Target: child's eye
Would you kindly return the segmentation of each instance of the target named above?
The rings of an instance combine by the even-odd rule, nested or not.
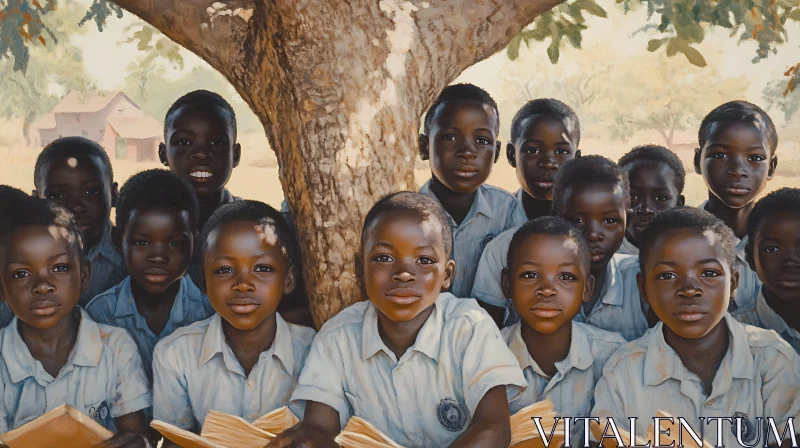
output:
[[[577,280],[577,277],[574,275],[570,273],[563,273],[559,276],[559,280],[566,281],[572,281]]]
[[[14,272],[11,277],[14,279],[17,279],[26,278],[30,276],[30,272],[26,270],[21,270]]]
[[[68,272],[70,269],[68,265],[63,264],[59,264],[55,266],[52,268],[53,272],[55,272],[59,273]]]
[[[274,270],[271,266],[267,265],[260,264],[260,265],[255,266],[253,270],[255,272],[273,272]]]
[[[580,217],[569,217],[565,219],[574,224],[581,224],[583,223],[583,219]]]
[[[635,201],[634,202],[639,200],[639,196],[634,194],[631,194],[631,201]]]
[[[52,193],[48,195],[47,194],[47,199],[52,200],[58,200],[64,197],[62,193]]]
[[[180,248],[184,246],[183,242],[181,241],[171,241],[169,244],[170,247],[175,248]]]
[[[225,146],[227,145],[227,141],[223,140],[212,140],[211,144],[214,146]]]
[[[526,148],[525,148],[524,152],[528,154],[536,154],[540,152],[539,148],[530,146]]]
[[[522,273],[520,277],[524,279],[534,280],[539,279],[539,275],[537,272],[527,271]]]
[[[615,218],[605,218],[603,222],[609,225],[617,223],[619,220]]]
[[[377,256],[373,258],[373,261],[384,263],[392,262],[394,261],[392,257],[384,254],[385,255],[377,255]]]
[[[437,263],[435,262],[437,261],[429,257],[422,257],[418,259],[417,263],[428,265]]]
[[[657,196],[656,199],[656,201],[661,202],[666,202],[670,200],[672,198],[668,196]]]
[[[174,142],[174,145],[179,146],[187,146],[191,144],[191,142],[189,139],[185,138],[181,138]]]
[[[487,139],[489,138],[482,137],[478,137],[476,140],[479,144],[486,145],[491,145],[491,140]]]
[[[752,155],[748,157],[748,161],[760,162],[766,160],[766,159],[764,156],[760,155]]]
[[[726,154],[722,152],[718,152],[711,154],[710,158],[720,159],[724,159],[728,158],[727,154]]]
[[[223,275],[229,274],[233,273],[233,269],[231,267],[227,266],[223,266],[218,268],[213,271],[214,274]]]
[[[721,274],[717,271],[712,269],[706,269],[701,273],[701,277],[716,277],[720,275]]]
[[[86,194],[89,195],[98,195],[102,193],[102,188],[93,187],[88,189],[87,188]]]
[[[133,241],[133,245],[136,246],[144,246],[149,244],[149,242],[145,240],[141,239],[136,239]]]
[[[556,150],[556,154],[561,155],[566,155],[570,154],[570,150],[565,149],[561,148],[559,148]]]
[[[456,141],[457,138],[456,135],[452,134],[447,134],[442,136],[442,140],[447,141]]]
[[[677,278],[677,276],[672,272],[666,272],[659,274],[656,278],[656,279],[661,280],[673,280]]]
[[[780,248],[777,246],[767,246],[763,248],[763,252],[768,253],[776,253],[780,252]]]

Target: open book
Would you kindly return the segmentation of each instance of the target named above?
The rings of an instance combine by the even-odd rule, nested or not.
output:
[[[556,414],[551,400],[547,399],[522,409],[511,418],[512,441],[510,447],[515,448],[545,448],[544,442],[540,437],[532,417],[541,417],[541,424],[548,437],[555,421]],[[379,430],[373,425],[359,417],[351,417],[344,429],[335,440],[342,448],[403,448]],[[553,433],[550,447],[555,448],[560,446],[564,440],[564,431],[557,428]]]
[[[691,436],[686,430],[682,430],[676,418],[670,414],[663,411],[658,411],[655,417],[668,418],[673,418],[673,423],[666,421],[661,421],[661,429],[664,433],[668,429],[669,435],[662,433],[660,436],[660,445],[669,445],[674,441],[674,446],[678,446],[679,440],[679,431],[683,431],[682,438],[683,447],[692,448],[700,448]],[[649,441],[652,445],[656,445],[655,427],[652,423],[647,427],[645,438],[635,436],[635,444],[641,446],[647,445]],[[596,441],[600,441],[607,422],[605,419],[600,419],[599,425],[595,422],[591,422],[591,433]],[[619,435],[623,440],[625,446],[631,446],[631,436],[619,423],[615,421]],[[617,442],[613,435],[613,433],[610,428],[607,436],[613,436],[600,442],[604,448],[617,448]],[[702,448],[712,448],[714,447],[703,439]],[[628,424],[628,420],[625,420],[624,425]]]
[[[114,434],[83,413],[67,405],[61,405],[38,418],[14,430],[8,432],[0,436],[0,440],[11,448],[45,447],[82,448],[95,445],[112,437]]]
[[[282,407],[263,416],[251,424],[242,418],[211,410],[207,415],[200,436],[191,432],[161,421],[152,421],[151,426],[167,439],[185,448],[261,448],[278,434],[300,422],[287,407]]]

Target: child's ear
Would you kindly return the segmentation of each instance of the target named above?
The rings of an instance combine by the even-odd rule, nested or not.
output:
[[[507,159],[511,167],[517,168],[516,167],[516,161],[515,146],[510,143],[509,142],[506,146],[506,153]]]
[[[360,252],[354,256],[354,264],[356,275],[357,280],[362,290],[365,290],[365,283],[363,262],[363,258]]]
[[[574,158],[578,158],[582,156],[582,152],[581,150],[577,150],[575,153],[575,154]]]
[[[297,284],[297,269],[295,266],[291,266],[288,272],[285,280],[284,289],[284,296],[291,294],[294,290]]]
[[[446,262],[445,268],[445,277],[442,284],[440,291],[444,292],[449,290],[451,286],[454,277],[455,267],[455,261],[451,259]]]
[[[39,198],[39,194],[37,189],[33,189],[35,190],[32,190],[31,195],[32,197]]]
[[[696,174],[701,175],[702,175],[700,164],[700,160],[702,152],[700,148],[695,148],[695,152],[694,156],[693,161],[695,172]]]
[[[645,279],[641,272],[639,272],[636,277],[638,290],[639,290],[640,297],[643,302],[648,303],[649,303],[645,289]]]
[[[755,267],[754,252],[754,244],[753,240],[748,238],[748,241],[745,247],[746,260],[751,270],[755,272],[756,271]]]
[[[680,195],[677,202],[677,206],[680,207],[684,206],[685,204],[685,197],[684,195]]]
[[[169,166],[168,162],[166,146],[163,142],[159,144],[158,153],[159,159],[161,163],[165,166]]]
[[[115,225],[111,227],[110,232],[111,239],[113,247],[119,254],[123,254],[122,244],[123,240],[124,233],[123,229],[122,229]]]
[[[500,152],[501,154],[502,143],[498,140],[496,143],[496,149],[495,153],[494,162],[495,163],[499,160]]]
[[[80,272],[80,276],[81,284],[80,282],[81,294],[88,289],[91,276],[91,264],[87,259],[81,263]]]
[[[740,273],[737,269],[733,268],[732,267],[731,286],[731,293],[730,298],[732,301],[735,297],[735,293],[739,283],[740,277]]]
[[[595,278],[593,274],[589,274],[586,279],[584,288],[584,292],[583,303],[587,303],[591,300],[592,294],[594,290],[595,284]]]
[[[234,145],[233,152],[233,168],[237,167],[239,165],[241,158],[241,146],[238,142]]]
[[[769,167],[767,179],[770,180],[773,178],[778,164],[778,156],[774,154],[771,158]]]
[[[111,205],[112,207],[116,207],[117,202],[118,198],[118,184],[117,182],[113,182],[111,186]]]
[[[429,160],[429,140],[427,136],[421,133],[418,138],[419,153],[420,159],[424,161]]]
[[[508,267],[504,267],[501,272],[501,287],[505,298],[511,298],[511,284],[510,280]]]

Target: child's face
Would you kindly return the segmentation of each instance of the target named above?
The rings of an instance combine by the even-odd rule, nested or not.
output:
[[[576,153],[564,123],[561,119],[550,115],[534,115],[523,120],[521,124],[522,132],[509,149],[513,151],[516,170],[518,180],[523,189],[534,198],[541,200],[552,200],[552,193],[554,177],[563,164],[574,158]]]
[[[626,167],[630,181],[631,206],[633,213],[626,232],[633,237],[633,241],[638,241],[647,225],[656,213],[674,208],[683,204],[684,199],[677,189],[677,175],[667,164],[655,162],[634,162]]]
[[[72,312],[89,277],[88,267],[81,264],[77,246],[71,242],[69,232],[65,229],[54,226],[26,226],[9,233],[4,240],[2,251],[2,284],[7,302],[16,316],[27,324],[35,328],[46,329],[53,328]]]
[[[188,211],[156,208],[154,209],[135,209],[131,211],[122,239],[122,250],[126,266],[135,284],[149,293],[156,294],[164,291],[185,273],[191,261],[194,240]]]
[[[292,292],[295,285],[295,274],[288,257],[277,240],[277,235],[273,228],[254,222],[240,221],[225,224],[209,234],[204,261],[207,293],[212,307],[233,327],[240,330],[249,330],[255,328],[274,314],[283,296]]]
[[[743,123],[715,123],[712,128],[706,145],[695,153],[695,168],[697,173],[702,175],[709,191],[728,207],[738,209],[755,201],[768,180],[772,178],[777,160],[770,152],[765,136],[761,131],[752,125]]]
[[[582,303],[590,298],[594,282],[593,278],[583,263],[579,247],[573,239],[561,236],[535,234],[525,238],[515,252],[509,268],[503,271],[503,285],[505,296],[511,297],[515,308],[526,325],[541,334],[551,334],[569,322],[580,310]]]
[[[434,303],[440,292],[448,288],[452,279],[455,264],[444,251],[441,226],[436,220],[423,218],[416,213],[410,212],[390,212],[379,216],[366,231],[363,250],[363,279],[367,295],[375,307],[392,321],[398,322],[411,320]]]
[[[88,247],[92,245],[100,236],[109,219],[111,208],[116,197],[117,185],[109,183],[109,177],[101,160],[95,157],[82,156],[53,160],[45,165],[42,170],[43,174],[39,189],[34,191],[34,195],[55,202],[71,211],[80,226]]]
[[[787,211],[768,214],[756,230],[753,246],[752,266],[764,284],[779,300],[788,301],[800,301],[800,213]]]
[[[623,240],[626,226],[627,212],[625,208],[625,195],[622,188],[618,185],[605,185],[595,184],[565,189],[563,204],[560,208],[560,216],[573,223],[580,228],[589,242],[591,261],[592,266],[591,271],[596,274],[603,270],[619,248]]]
[[[439,104],[429,130],[431,135],[426,138],[421,138],[421,153],[429,153],[433,175],[449,189],[459,193],[474,193],[487,179],[498,154],[498,142],[496,142],[497,116],[490,106],[474,102],[450,102]]]
[[[231,176],[233,170],[239,163],[241,152],[239,144],[235,142],[230,113],[216,106],[188,105],[178,109],[173,116],[167,130],[166,143],[159,148],[160,159],[167,164],[172,172],[185,179],[193,185],[199,197],[206,197],[224,188]]]
[[[694,229],[668,230],[654,241],[644,265],[644,272],[637,276],[641,296],[651,307],[660,320],[673,332],[683,338],[696,339],[707,335],[723,318],[738,282],[738,272],[732,270],[731,261],[727,260],[718,237],[712,231],[701,232]]]

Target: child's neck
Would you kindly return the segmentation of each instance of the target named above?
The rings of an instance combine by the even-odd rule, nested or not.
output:
[[[48,374],[55,378],[66,363],[76,343],[78,335],[80,322],[80,313],[77,307],[54,327],[49,329],[39,329],[31,326],[18,319],[18,330],[32,357],[40,362]]]
[[[626,232],[625,237],[628,241],[636,247],[638,248],[638,243],[636,240],[630,233]]]
[[[763,295],[768,306],[778,314],[789,326],[797,331],[800,331],[800,303],[793,301],[785,301],[776,296],[772,291],[765,286],[762,286]]]
[[[663,332],[666,343],[675,350],[684,366],[691,372],[697,375],[703,383],[705,396],[711,396],[713,380],[727,352],[730,341],[727,326],[723,318],[706,336],[696,339],[690,339],[679,336],[667,327],[663,325]]]
[[[93,249],[99,245],[103,238],[105,231],[106,233],[106,229],[104,226],[103,230],[91,239],[87,239],[85,243],[83,251],[85,254],[89,254]]]
[[[135,282],[131,280],[131,289],[137,309],[138,313],[143,316],[148,326],[154,334],[158,335],[163,331],[167,324],[182,281],[179,278],[161,293],[151,293],[146,291]]]
[[[585,316],[588,316],[601,296],[605,283],[608,263],[607,263],[600,267],[590,270],[595,280],[594,287],[590,299],[582,305]]]
[[[199,217],[200,229],[214,212],[223,205],[225,194],[225,189],[224,187],[206,196],[198,196],[199,206],[200,206],[199,213]]]
[[[417,336],[422,327],[433,312],[433,304],[409,321],[401,322],[394,322],[381,312],[378,312],[378,329],[380,337],[384,343],[395,355],[398,360],[402,357],[405,352],[416,342]]]
[[[521,326],[521,336],[526,345],[528,352],[539,367],[547,376],[551,378],[557,373],[556,362],[564,360],[568,356],[571,344],[572,324],[571,321],[561,327],[552,334],[547,335],[539,333],[535,330],[523,322]]]
[[[261,354],[271,348],[276,337],[277,323],[275,312],[251,330],[240,330],[235,328],[222,318],[222,326],[226,341],[235,356],[244,370],[245,376],[249,376],[251,371],[257,362]]]
[[[477,194],[477,190],[471,193],[460,193],[452,191],[442,183],[432,174],[430,185],[430,189],[435,195],[444,208],[453,218],[457,225],[465,219],[471,208]]]
[[[740,239],[744,238],[747,232],[747,220],[751,211],[755,205],[755,200],[745,206],[738,209],[732,209],[725,204],[718,198],[709,192],[709,198],[707,203],[705,209],[723,221],[729,227],[733,230],[735,235]]]
[[[552,215],[552,201],[548,200],[543,200],[535,198],[526,192],[523,196],[523,208],[529,221],[540,217]]]

